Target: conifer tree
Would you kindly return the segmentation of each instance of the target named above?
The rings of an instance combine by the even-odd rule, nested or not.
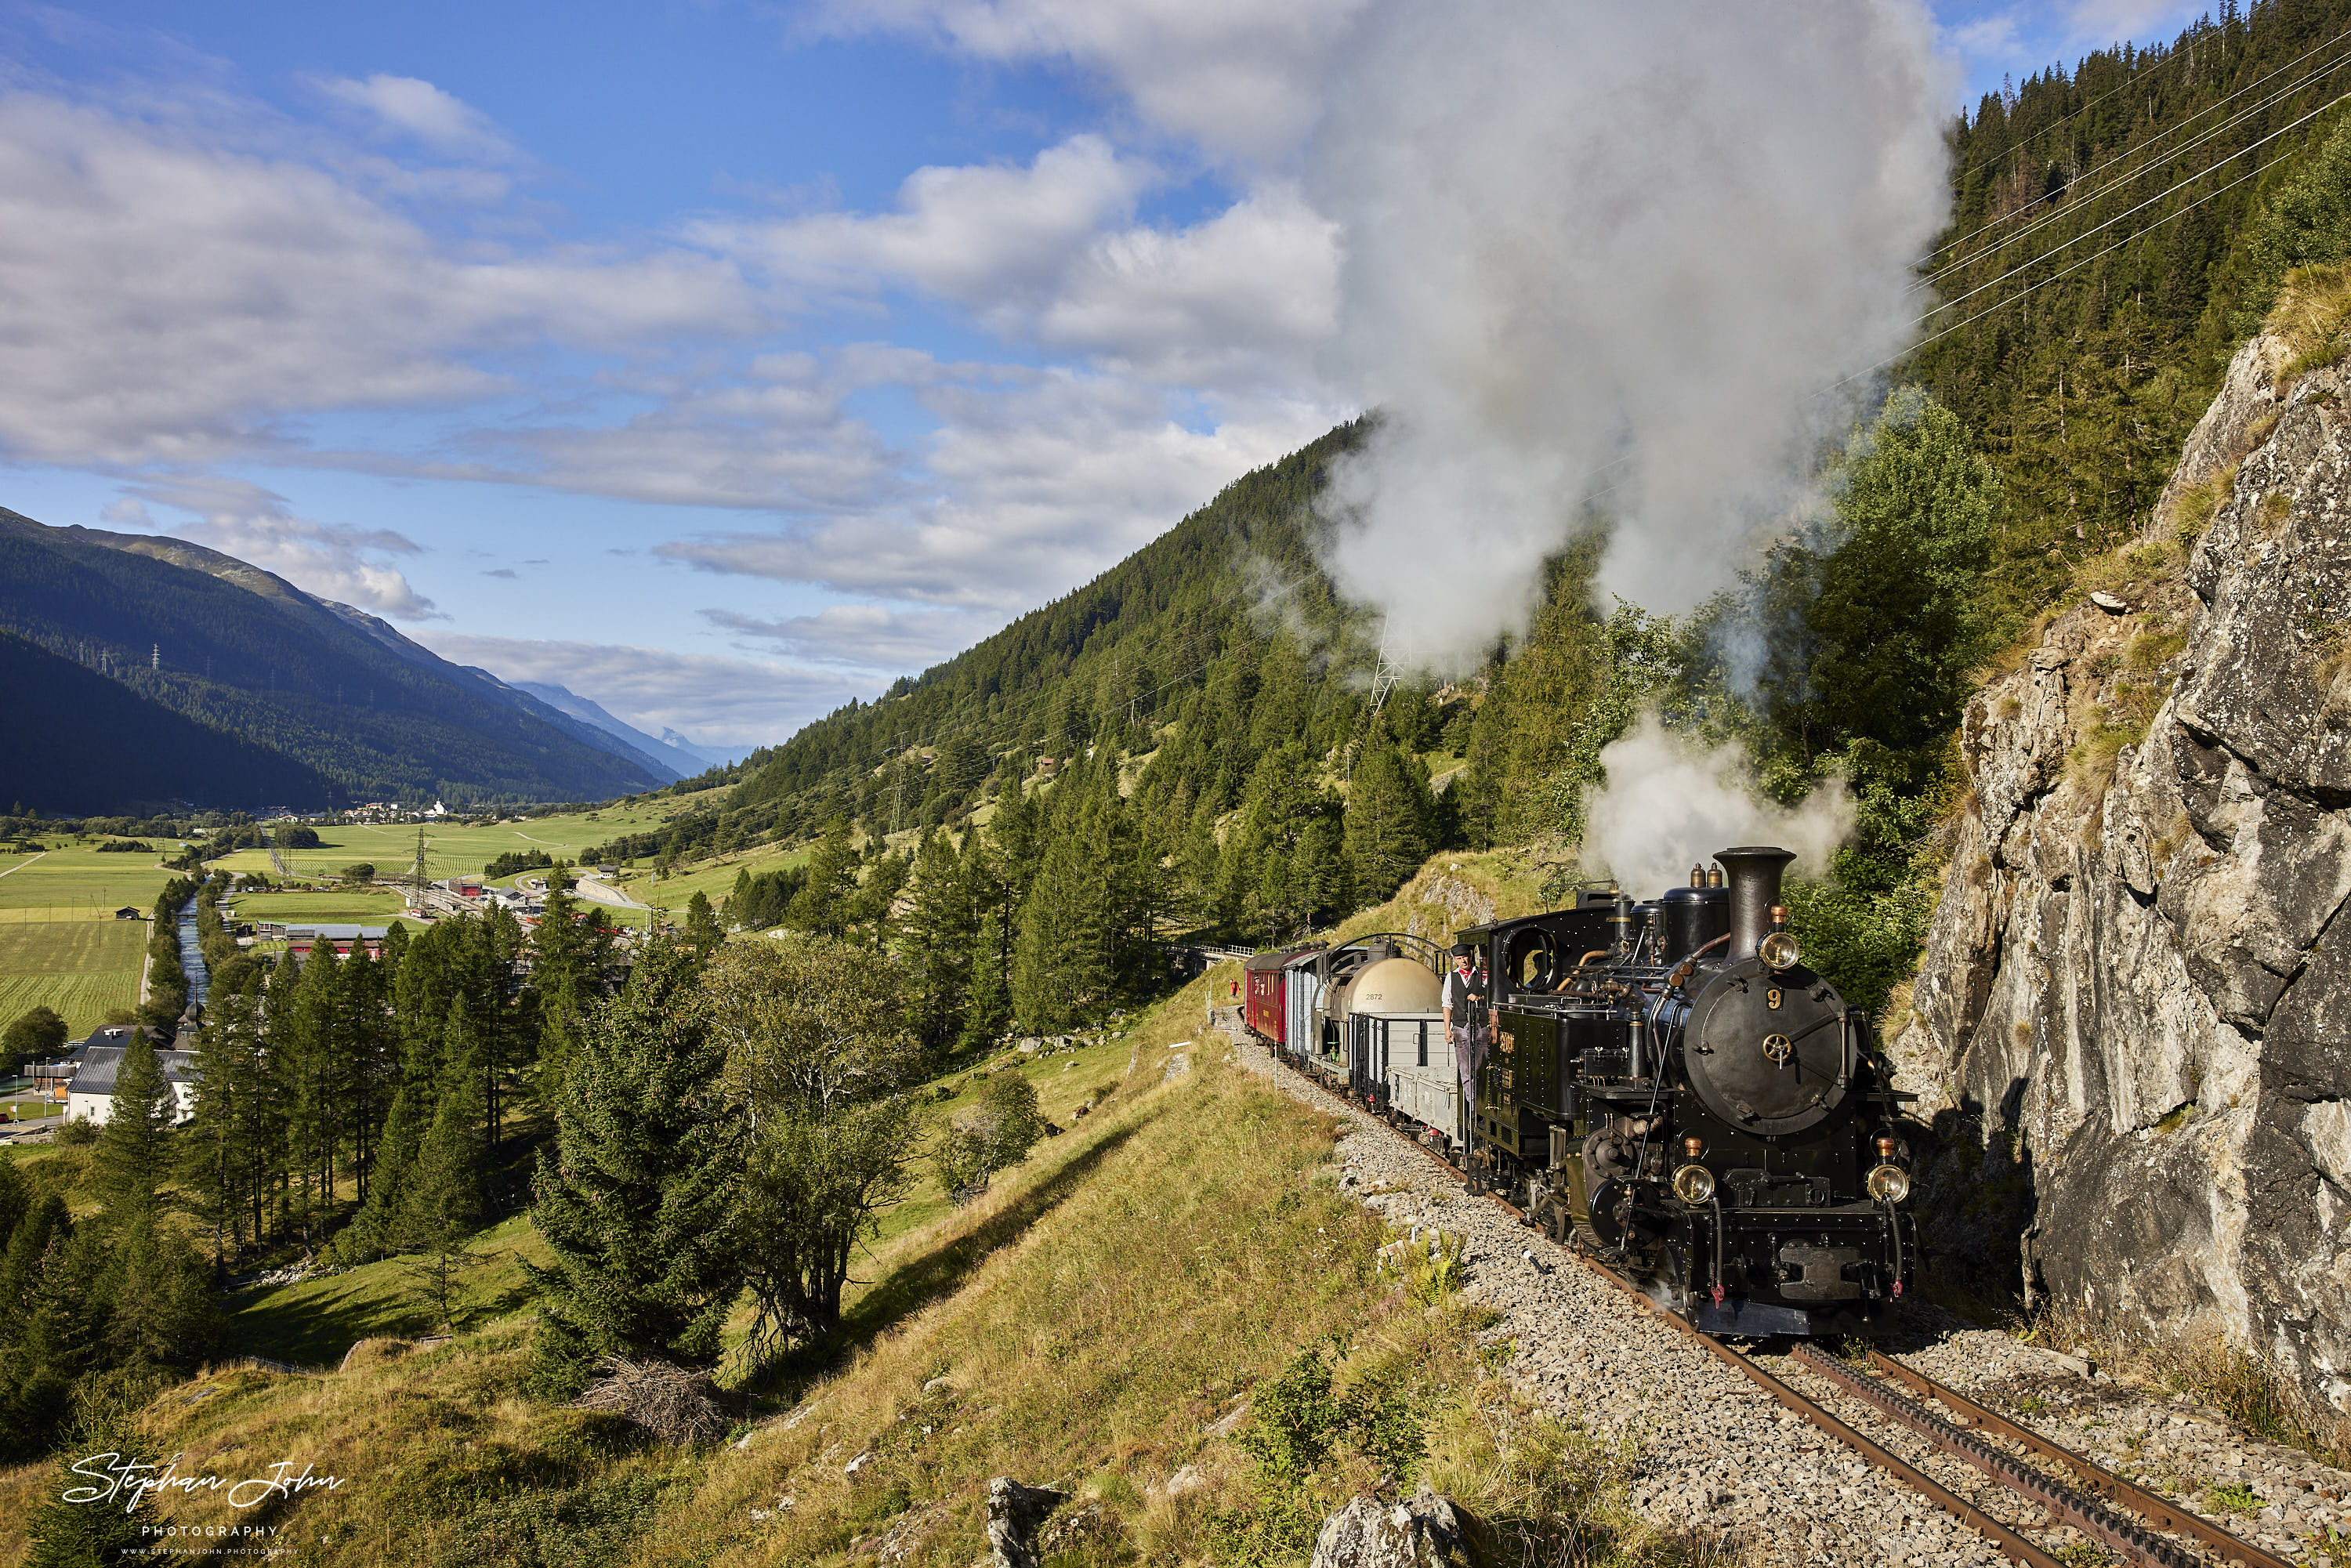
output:
[[[1021,1027],[1034,1033],[1052,1032],[1081,1021],[1107,998],[1113,977],[1109,959],[1112,934],[1103,869],[1085,837],[1076,832],[1054,834],[1034,883],[1022,904],[1011,979],[1012,1009]]]
[[[272,1053],[282,1053],[293,1176],[295,1219],[307,1243],[313,1240],[334,1198],[340,1111],[342,1107],[340,1045],[343,963],[330,944],[320,942],[300,961],[287,1011],[273,1017],[268,1041]]]
[[[846,931],[855,916],[851,904],[857,888],[858,855],[852,840],[851,825],[847,818],[835,818],[810,856],[805,883],[792,900],[788,918],[793,928],[820,935],[839,936]]]
[[[883,852],[872,861],[862,883],[853,893],[849,904],[852,927],[862,933],[868,945],[877,951],[887,946],[894,931],[896,905],[911,874],[912,856]]]
[[[29,1206],[11,1230],[4,1251],[0,1251],[0,1344],[9,1343],[22,1334],[30,1311],[33,1289],[49,1247],[68,1234],[72,1225],[64,1200],[54,1193]]]
[[[14,1161],[0,1161],[0,1257],[5,1257],[7,1242],[18,1224],[34,1205],[32,1193]],[[5,1334],[5,1328],[0,1328],[0,1334]]]
[[[0,1370],[0,1459],[19,1460],[42,1453],[75,1412],[74,1387],[85,1374],[100,1368],[111,1329],[111,1299],[103,1287],[110,1260],[98,1224],[58,1225],[49,1230],[47,1241],[33,1262],[24,1292],[23,1328]]]
[[[165,1174],[166,1135],[172,1123],[172,1095],[152,1046],[142,1031],[134,1031],[120,1060],[110,1113],[92,1155],[94,1183],[110,1212],[126,1215],[148,1209]]]
[[[959,1030],[972,985],[978,911],[974,907],[972,880],[952,839],[943,831],[926,832],[914,856],[910,907],[904,919],[904,936],[918,1031],[926,1041],[943,1044]],[[970,835],[973,854],[979,853],[977,833]]]
[[[1178,906],[1184,917],[1198,927],[1213,927],[1226,923],[1231,916],[1224,897],[1222,851],[1216,833],[1216,816],[1211,800],[1204,796],[1193,811],[1178,852],[1177,875],[1180,892]]]
[[[200,1218],[211,1227],[215,1270],[224,1269],[227,1254],[237,1247],[248,1222],[256,1239],[260,1232],[261,1185],[268,1158],[266,1121],[260,1114],[260,1020],[257,992],[261,977],[257,969],[248,973],[244,988],[214,992],[194,1047],[194,1103],[189,1125],[180,1134],[180,1172]]]
[[[1345,849],[1357,898],[1365,903],[1384,902],[1416,872],[1431,852],[1429,826],[1434,806],[1421,768],[1383,737],[1374,736],[1359,756],[1348,792],[1344,820]]]
[[[551,1096],[561,1081],[604,988],[604,971],[611,954],[611,933],[599,914],[581,911],[579,902],[567,894],[550,892],[533,939],[534,957],[530,985],[537,1002],[538,1034],[538,1076],[542,1096]]]
[[[1040,864],[1044,847],[1043,811],[1039,798],[1025,792],[1020,771],[1008,768],[997,797],[997,811],[989,828],[998,859],[998,873],[1006,886],[1009,905],[1015,909],[1025,900]]]
[[[690,947],[657,938],[640,956],[622,994],[597,1010],[554,1096],[556,1149],[542,1155],[534,1179],[533,1219],[554,1256],[551,1267],[532,1271],[540,1292],[541,1316],[534,1354],[533,1386],[549,1396],[567,1396],[585,1385],[597,1363],[609,1357],[663,1358],[695,1366],[715,1362],[725,1315],[741,1287],[730,1223],[739,1155],[737,1124],[717,1083],[724,1054],[711,1040],[708,1009],[697,985],[699,966]]]
[[[705,893],[698,889],[690,896],[686,907],[683,938],[705,961],[724,942],[726,935]]]
[[[402,1181],[396,1239],[400,1250],[418,1255],[410,1272],[434,1304],[444,1326],[452,1322],[452,1296],[457,1274],[470,1258],[463,1244],[479,1227],[486,1211],[482,1190],[484,1116],[480,1042],[461,998],[450,1021],[440,1087],[431,1124]]]
[[[957,1045],[964,1051],[982,1051],[1001,1038],[1009,1025],[1012,1014],[1006,953],[1007,943],[1002,915],[991,908],[982,915],[973,941],[971,958],[972,981],[962,1017]]]
[[[1266,752],[1251,773],[1239,823],[1226,843],[1227,897],[1246,933],[1268,943],[1290,939],[1308,929],[1335,886],[1337,841],[1326,828],[1310,839],[1310,829],[1335,815],[1336,803],[1316,784],[1304,744],[1293,740]]]
[[[1820,565],[1820,593],[1806,614],[1819,650],[1811,673],[1811,702],[1827,736],[1867,738],[1898,752],[1919,747],[1951,730],[1968,690],[1967,674],[1982,652],[1986,621],[1979,590],[1991,556],[1991,526],[2001,491],[1998,474],[1978,453],[1953,415],[1928,399],[1897,399],[1874,428],[1855,439],[1841,467],[1836,507],[1846,538]]]
[[[140,1515],[119,1501],[91,1500],[86,1491],[99,1483],[72,1468],[88,1455],[114,1454],[129,1464],[153,1463],[159,1457],[140,1437],[125,1400],[96,1400],[76,1418],[68,1445],[28,1522],[29,1547],[24,1568],[104,1568],[130,1557],[149,1542]]]
[[[141,1208],[132,1214],[105,1276],[110,1324],[107,1360],[135,1374],[148,1375],[196,1362],[213,1347],[222,1326],[203,1260],[183,1241],[160,1230],[152,1208]]]
[[[396,1033],[391,1027],[390,1009],[393,982],[387,960],[369,957],[363,948],[355,948],[342,976],[335,1039],[340,1069],[335,1077],[345,1097],[336,1120],[347,1145],[355,1198],[364,1203],[372,1180],[381,1124],[400,1080],[401,1060]]]

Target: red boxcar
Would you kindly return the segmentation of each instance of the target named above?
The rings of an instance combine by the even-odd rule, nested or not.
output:
[[[1295,1010],[1289,1006],[1289,971],[1321,950],[1321,943],[1306,946],[1259,954],[1245,961],[1244,1023],[1255,1035],[1279,1048],[1292,1048],[1288,1037],[1290,1015]]]

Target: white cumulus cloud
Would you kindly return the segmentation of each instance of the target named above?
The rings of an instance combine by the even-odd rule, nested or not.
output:
[[[987,61],[1063,61],[1099,78],[1123,96],[1144,124],[1223,157],[1275,162],[1290,152],[1314,120],[1323,65],[1363,7],[1364,0],[1139,0],[1107,5],[1096,0],[826,0],[816,12],[819,29],[841,34],[894,31],[930,38],[957,52]]]
[[[251,482],[216,476],[186,475],[125,486],[123,495],[102,512],[103,520],[132,531],[162,533],[189,540],[270,570],[308,592],[402,620],[417,621],[438,616],[433,601],[417,591],[390,559],[419,554],[420,546],[395,530],[321,522],[294,515],[286,497]],[[158,521],[149,509],[152,505],[191,515],[194,521],[183,524]]]

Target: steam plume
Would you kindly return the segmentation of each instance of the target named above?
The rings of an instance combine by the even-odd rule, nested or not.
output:
[[[1744,749],[1734,743],[1710,751],[1664,728],[1654,714],[1645,714],[1632,728],[1600,752],[1607,784],[1585,792],[1585,859],[1612,874],[1634,896],[1646,899],[1687,880],[1691,866],[1707,862],[1721,848],[1748,843],[1775,844],[1796,852],[1795,871],[1819,876],[1854,826],[1855,812],[1841,779],[1823,783],[1793,810],[1759,800],[1745,782],[1753,773]]]
[[[1846,412],[1814,394],[1899,350],[1909,329],[1908,271],[1942,221],[1947,200],[1938,106],[1951,98],[1917,0],[1821,0],[1802,5],[1708,0],[1649,6],[1573,0],[1463,0],[1447,6],[1390,0],[1368,13],[1338,71],[1312,155],[1316,203],[1343,225],[1346,250],[1338,369],[1384,417],[1365,449],[1339,469],[1325,503],[1337,522],[1330,565],[1350,596],[1381,608],[1432,666],[1464,669],[1500,633],[1523,628],[1543,559],[1588,522],[1582,501],[1594,490],[1614,522],[1600,586],[1656,611],[1683,610],[1729,579],[1756,519],[1782,507],[1801,483],[1806,438]]]

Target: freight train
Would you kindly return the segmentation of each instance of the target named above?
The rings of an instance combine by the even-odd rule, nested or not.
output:
[[[1458,933],[1473,957],[1472,998],[1445,1031],[1438,975],[1446,956],[1420,936],[1387,934],[1260,955],[1248,961],[1244,1024],[1282,1059],[1446,1154],[1480,1187],[1510,1197],[1530,1223],[1650,1284],[1703,1331],[1738,1335],[1844,1333],[1896,1306],[1912,1284],[1919,1253],[1916,1218],[1908,1209],[1912,1130],[1865,1016],[1806,964],[1780,898],[1787,850],[1743,846],[1721,851],[1685,885],[1637,903],[1614,886],[1585,885],[1572,906]]]

